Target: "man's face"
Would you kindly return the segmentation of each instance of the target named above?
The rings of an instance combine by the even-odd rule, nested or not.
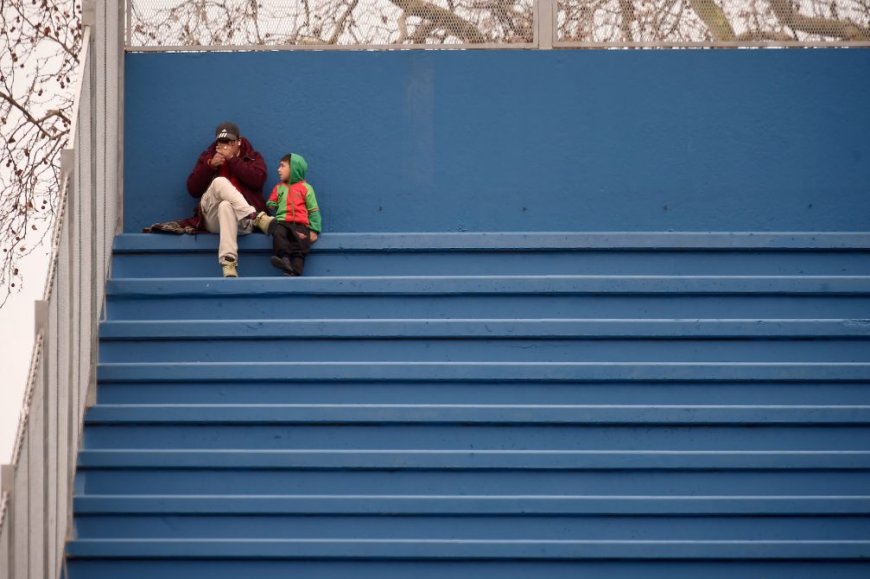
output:
[[[286,161],[281,161],[278,168],[278,174],[280,180],[285,182],[289,181],[291,172],[289,163]]]
[[[217,152],[227,158],[235,157],[238,153],[240,148],[240,140],[236,139],[236,140],[219,139],[216,144]]]

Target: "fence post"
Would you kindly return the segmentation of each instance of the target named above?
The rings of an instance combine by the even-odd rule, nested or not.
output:
[[[42,500],[43,510],[42,531],[43,551],[42,556],[43,576],[47,579],[51,576],[51,563],[53,556],[53,544],[50,538],[50,524],[51,514],[50,491],[51,467],[49,458],[51,444],[49,419],[50,421],[50,386],[45,369],[47,365],[47,349],[45,337],[48,333],[49,319],[49,303],[45,300],[35,300],[34,305],[34,324],[35,348],[40,334],[44,335],[36,373],[37,381],[34,387],[34,392],[41,398],[42,406],[41,428],[42,432],[42,480],[43,488]]]
[[[15,507],[14,509],[15,466],[12,464],[4,464],[0,466],[0,480],[2,480],[2,484],[0,484],[0,492],[6,493],[8,502],[6,508],[4,527],[7,533],[7,551],[8,557],[6,563],[6,569],[2,576],[5,579],[15,579],[15,536],[16,528],[14,524]]]
[[[49,323],[49,302],[45,300],[35,300],[34,305],[35,315],[34,319],[35,325],[34,330],[36,336],[43,331],[45,336],[47,336]]]
[[[61,172],[69,176],[73,173],[75,162],[75,150],[71,147],[61,149]]]
[[[82,26],[95,26],[96,22],[96,9],[95,0],[83,0],[82,5]]]
[[[554,7],[554,0],[537,0],[537,48],[547,50],[553,48],[554,33],[555,29],[554,24],[554,18],[555,14]]]

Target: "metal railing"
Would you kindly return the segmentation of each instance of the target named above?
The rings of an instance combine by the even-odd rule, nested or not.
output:
[[[471,48],[570,48],[788,46],[870,46],[870,3],[865,0],[651,0],[312,0],[300,3],[283,0],[127,0],[126,46],[128,50],[221,50]]]
[[[105,223],[98,223],[90,169],[90,151],[93,132],[94,103],[92,98],[93,56],[91,30],[86,28],[79,60],[79,85],[69,143],[73,147],[63,151],[60,198],[44,299],[36,303],[36,337],[24,403],[11,464],[4,466],[2,475],[5,509],[0,537],[0,560],[7,564],[1,575],[10,578],[58,577],[70,520],[71,496],[82,414],[88,390],[94,379],[90,346],[95,336],[96,317],[102,294],[95,287],[95,269],[106,269],[96,255],[106,233]],[[108,216],[103,210],[102,221]]]
[[[68,147],[62,151],[59,199],[44,299],[36,302],[36,332],[28,382],[11,464],[2,466],[2,491],[0,495],[0,579],[51,579],[59,578],[64,559],[64,544],[72,535],[72,501],[76,463],[85,408],[95,402],[98,321],[103,306],[114,235],[120,230],[121,204],[119,158],[120,115],[118,94],[122,62],[119,4],[112,2],[85,2],[83,9],[84,32]]]

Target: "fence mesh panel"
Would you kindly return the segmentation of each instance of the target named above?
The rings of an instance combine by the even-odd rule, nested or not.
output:
[[[205,47],[338,45],[343,46],[496,44],[533,43],[533,0],[314,0],[297,1],[265,0],[131,0],[128,41],[132,47],[163,46]]]
[[[701,44],[705,45],[762,43],[784,45],[862,42],[870,42],[870,0],[584,0],[557,0],[555,42],[614,46],[639,44],[662,45]]]
[[[286,48],[315,47],[533,47],[544,43],[562,47],[693,46],[773,45],[778,46],[832,45],[870,45],[870,0],[292,0],[128,0],[128,45],[129,49],[226,49],[260,47]],[[538,4],[547,8],[539,14],[554,14],[554,23],[539,28],[547,38],[536,37]]]

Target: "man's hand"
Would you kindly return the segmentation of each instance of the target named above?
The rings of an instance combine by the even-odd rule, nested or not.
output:
[[[310,231],[309,234],[309,238],[311,243],[312,243],[316,242],[318,238],[318,234],[316,232],[312,231]]]
[[[217,168],[223,165],[226,161],[226,157],[220,153],[216,153],[208,163],[212,168]]]

